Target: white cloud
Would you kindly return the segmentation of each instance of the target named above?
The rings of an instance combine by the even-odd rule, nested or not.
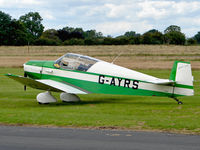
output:
[[[102,23],[97,25],[96,27],[97,31],[99,31],[105,34],[110,35],[111,35],[122,32],[126,30],[130,30],[132,25],[130,24],[132,23],[126,22],[105,22],[107,23]]]
[[[168,8],[172,6],[174,2],[166,1],[146,1],[144,2],[140,2],[138,6],[141,8],[141,12],[140,10],[137,14],[139,18],[150,18],[159,19],[164,17],[168,15],[169,15],[168,12]]]
[[[131,8],[130,10],[131,7],[127,5],[122,5],[108,4],[103,5],[108,9],[107,16],[113,18],[117,18],[123,16],[128,15],[128,11],[127,13],[128,9],[130,12]]]
[[[123,34],[127,31],[133,30],[134,31],[141,32],[139,33],[152,29],[153,26],[152,25],[147,23],[144,21],[142,22],[137,22],[133,23],[127,22],[109,22],[103,23],[96,25],[96,26],[97,31],[99,31],[106,35],[118,35]]]
[[[43,2],[39,0],[0,0],[0,7],[17,8],[15,7],[21,8],[27,6],[37,5],[41,5]]]
[[[174,3],[174,5],[172,5],[173,10],[174,12],[182,15],[185,14],[194,12],[200,9],[200,3],[199,1],[195,1],[191,2],[181,1],[183,2]]]
[[[174,15],[179,15],[181,16],[186,15],[193,12],[198,11],[200,8],[200,2],[196,1],[190,2],[182,1],[178,2],[169,0],[167,1],[163,1],[159,0],[157,1],[149,0],[151,1],[147,1],[141,2],[139,3],[139,7],[141,7],[141,11],[138,12],[138,17],[143,18],[148,18],[159,19],[163,19],[169,17],[174,17]]]
[[[17,17],[26,14],[31,11],[35,11],[39,12],[43,19],[44,25],[48,28],[62,28],[68,24],[74,27],[82,27],[85,29],[95,29],[104,33],[104,35],[111,34],[109,35],[116,36],[122,34],[128,30],[132,30],[141,33],[143,33],[153,28],[163,31],[166,27],[173,24],[177,25],[181,27],[183,32],[187,35],[191,35],[196,29],[196,33],[199,29],[200,23],[200,1],[196,0],[130,0],[100,0],[61,0],[57,1],[53,0],[0,0],[0,9],[6,13],[10,14],[13,17]]]
[[[40,11],[40,14],[45,21],[45,19],[48,20],[55,20],[55,18],[50,11]]]
[[[16,3],[23,5],[38,5],[42,3],[41,1],[37,0],[16,0]]]

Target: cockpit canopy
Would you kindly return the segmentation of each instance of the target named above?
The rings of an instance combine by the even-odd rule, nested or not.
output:
[[[86,71],[93,65],[97,62],[101,61],[100,60],[87,56],[85,56],[77,54],[72,53],[68,53],[64,55],[55,61],[54,66],[57,68],[67,69],[74,70],[82,71]]]

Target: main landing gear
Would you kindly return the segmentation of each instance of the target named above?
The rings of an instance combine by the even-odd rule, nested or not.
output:
[[[180,101],[175,97],[172,98],[176,101],[177,101],[178,104],[182,104],[184,103]]]
[[[47,104],[57,102],[57,99],[53,96],[52,96],[50,91],[45,91],[47,92],[39,93],[37,96],[37,100],[39,104]],[[60,94],[60,99],[64,102],[76,102],[80,101],[80,99],[77,95],[73,94],[65,93],[64,92]]]

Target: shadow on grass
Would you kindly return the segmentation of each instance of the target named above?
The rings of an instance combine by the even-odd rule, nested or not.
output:
[[[177,106],[177,103],[175,101],[171,100],[172,101],[168,100],[167,101],[165,100],[149,100],[145,98],[146,99],[140,99],[142,100],[136,99],[131,99],[133,100],[127,99],[123,99],[111,98],[99,99],[97,98],[93,100],[87,99],[82,100],[78,102],[64,102],[58,101],[58,102],[45,105],[41,105],[41,106],[48,106],[52,107],[56,106],[70,106],[74,105],[75,106],[92,105],[99,105],[103,104],[112,105],[118,105],[116,104],[123,105],[131,105],[148,106],[166,106],[173,105]]]

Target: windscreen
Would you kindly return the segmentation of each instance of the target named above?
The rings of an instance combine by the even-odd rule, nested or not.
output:
[[[100,60],[87,56],[80,55],[78,54],[68,53],[61,57],[57,60],[55,62],[54,66],[57,68],[68,69],[82,71],[86,71],[93,65]]]

